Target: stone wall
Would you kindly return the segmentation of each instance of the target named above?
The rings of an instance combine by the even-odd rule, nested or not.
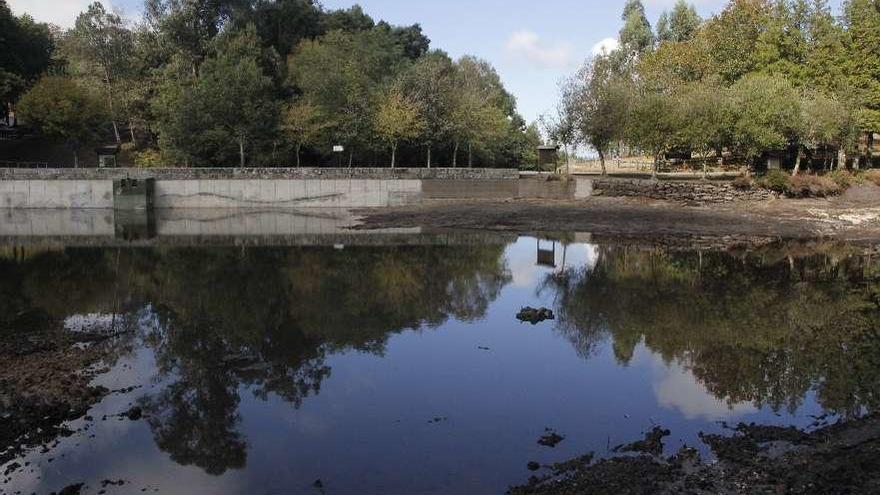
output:
[[[171,180],[285,180],[332,179],[345,180],[352,179],[375,180],[422,180],[431,179],[454,180],[510,180],[519,178],[519,172],[515,169],[457,168],[310,168],[157,168],[153,169],[131,168],[80,168],[28,169],[0,168],[0,180],[108,180],[128,178],[154,178],[158,181]]]
[[[734,186],[732,182],[719,182],[695,180],[691,181],[677,181],[634,179],[603,178],[593,180],[594,195],[641,197],[652,199],[685,202],[730,202],[750,200],[767,200],[776,197],[772,192],[760,188],[741,189]]]

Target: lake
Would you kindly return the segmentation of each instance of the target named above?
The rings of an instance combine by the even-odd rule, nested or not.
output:
[[[875,409],[880,396],[880,264],[862,247],[836,243],[784,244],[728,252],[683,250],[658,246],[595,242],[587,235],[565,235],[544,239],[507,235],[422,237],[399,234],[382,243],[284,246],[247,242],[207,245],[77,245],[52,243],[0,248],[0,329],[5,340],[40,331],[113,335],[110,340],[76,346],[107,345],[104,364],[92,381],[110,391],[80,418],[67,422],[70,433],[47,446],[24,449],[0,488],[5,493],[46,493],[84,482],[83,493],[108,493],[499,494],[529,478],[528,462],[558,462],[590,452],[603,457],[619,444],[638,439],[655,425],[670,429],[664,450],[671,454],[687,444],[710,456],[698,433],[724,431],[724,423],[752,422],[808,428],[826,419],[858,416]],[[551,308],[556,318],[533,325],[516,320],[524,306]],[[539,445],[538,439],[553,431],[565,438],[554,447]],[[4,390],[5,409],[16,394]]]

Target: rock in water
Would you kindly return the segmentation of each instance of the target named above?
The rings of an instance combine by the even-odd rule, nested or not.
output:
[[[555,318],[553,311],[547,308],[539,308],[525,307],[517,314],[516,318],[522,322],[529,322],[534,325],[547,320],[554,320]]]

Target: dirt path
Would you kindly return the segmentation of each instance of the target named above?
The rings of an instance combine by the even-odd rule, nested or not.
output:
[[[386,209],[367,209],[356,212],[362,218],[358,228],[421,227],[440,230],[451,229],[501,230],[527,233],[586,232],[601,238],[649,238],[657,243],[714,240],[734,244],[742,243],[757,244],[780,240],[831,238],[841,240],[871,242],[880,241],[880,188],[867,186],[854,189],[842,197],[831,199],[781,199],[770,201],[704,205],[686,205],[678,203],[624,198],[595,197],[585,201],[522,201],[494,202],[490,201],[436,202],[421,205]]]

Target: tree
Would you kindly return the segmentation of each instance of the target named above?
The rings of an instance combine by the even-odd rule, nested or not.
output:
[[[757,62],[755,54],[758,39],[765,28],[769,14],[769,8],[765,0],[732,0],[721,13],[708,22],[705,29],[710,53],[714,61],[715,71],[727,83],[732,83],[756,68]]]
[[[832,147],[845,152],[854,140],[854,124],[850,110],[839,100],[827,96],[819,92],[812,92],[801,100],[801,109],[804,126],[802,130],[802,141],[804,146],[811,151],[816,152],[824,148],[826,152],[826,166],[827,164],[827,150]],[[845,165],[845,153],[842,162],[839,166]],[[796,165],[794,173],[799,171]]]
[[[595,149],[599,156],[603,175],[606,174],[605,160],[611,143],[624,137],[631,98],[629,82],[626,78],[617,75],[612,69],[610,60],[605,57],[599,57],[587,62],[576,77],[576,87],[572,109],[575,115],[574,120],[581,141],[587,143]]]
[[[245,166],[247,149],[257,142],[273,135],[278,122],[278,108],[273,96],[274,87],[271,79],[264,72],[261,65],[262,49],[254,28],[250,26],[240,31],[228,32],[216,39],[212,55],[204,62],[198,77],[166,87],[157,109],[162,117],[166,148],[182,151],[185,158],[194,160],[196,164],[222,163],[237,155],[239,166]]]
[[[301,92],[312,103],[321,107],[323,112],[332,118],[336,124],[333,130],[336,138],[349,149],[349,167],[353,163],[355,147],[367,148],[374,143],[372,137],[375,93],[399,73],[406,64],[402,49],[388,33],[378,29],[352,33],[333,31],[316,40],[305,40],[289,58],[290,84]]]
[[[571,173],[571,153],[579,141],[578,118],[577,109],[581,86],[577,77],[571,77],[561,82],[559,86],[560,98],[552,114],[541,116],[540,121],[549,139],[552,144],[562,144],[566,157],[566,172]]]
[[[37,128],[45,136],[63,139],[73,148],[74,166],[79,167],[78,153],[80,146],[98,134],[100,128],[108,122],[108,113],[105,105],[91,92],[69,79],[55,76],[47,76],[42,79],[21,98],[17,107],[22,121]]]
[[[733,132],[735,110],[732,106],[727,88],[710,82],[694,82],[683,87],[677,92],[679,116],[678,121],[682,124],[679,133],[683,144],[701,155],[703,162],[703,178],[707,177],[709,153],[714,149],[717,156],[721,156],[722,149],[730,142]]]
[[[322,136],[326,129],[333,127],[334,123],[323,111],[320,107],[304,100],[299,100],[286,107],[283,117],[282,130],[295,143],[296,166],[300,168],[301,147],[314,145]]]
[[[383,93],[380,99],[374,122],[376,132],[379,138],[391,147],[391,168],[395,168],[398,144],[403,141],[410,141],[419,137],[424,129],[424,122],[419,107],[397,87],[391,87]]]
[[[48,25],[36,22],[30,17],[26,15],[19,17],[14,16],[5,1],[0,1],[0,39],[4,48],[0,51],[0,107],[5,107],[5,103],[14,101],[49,68],[55,44]]]
[[[654,42],[653,34],[650,23],[647,19],[644,7],[641,0],[627,0],[621,18],[624,24],[619,33],[619,41],[623,50],[628,53],[630,57],[636,57],[649,50],[652,46]]]
[[[842,93],[845,88],[844,63],[846,55],[844,44],[845,34],[842,26],[835,21],[826,0],[813,0],[808,19],[808,35],[805,75],[809,86],[829,94],[834,93]]]
[[[421,108],[425,121],[425,128],[422,137],[427,150],[426,165],[429,169],[432,165],[432,146],[444,140],[449,139],[453,128],[454,97],[456,78],[456,68],[447,55],[439,52],[432,52],[419,60],[403,75],[402,84],[403,91]]]
[[[656,177],[662,157],[668,152],[679,137],[681,126],[678,118],[680,115],[675,98],[672,95],[649,91],[639,95],[632,104],[627,121],[627,139],[635,146],[650,154],[653,159],[652,176]]]
[[[702,20],[696,11],[695,7],[684,0],[678,0],[675,5],[671,13],[663,12],[657,24],[657,39],[658,43],[671,42],[686,42],[692,39],[696,34],[702,22]]]
[[[810,8],[805,0],[776,0],[770,8],[766,24],[758,37],[755,49],[756,62],[760,72],[784,77],[797,86],[803,86],[806,82],[805,72],[808,53],[808,21]]]
[[[93,2],[86,11],[78,16],[71,36],[76,53],[83,58],[86,73],[96,70],[105,89],[115,137],[117,144],[121,142],[116,113],[116,85],[127,71],[133,55],[133,35],[125,26],[121,16],[108,12],[100,2]]]
[[[734,126],[734,143],[747,158],[754,159],[769,150],[779,150],[798,140],[802,127],[802,117],[799,97],[792,84],[780,77],[760,74],[754,74],[737,81],[731,88],[732,108],[736,109],[737,114]]]
[[[880,11],[875,0],[849,0],[844,3],[843,16],[847,32],[845,45],[846,53],[845,69],[848,75],[848,85],[855,91],[860,102],[860,107],[856,113],[860,128],[867,131],[880,131]]]
[[[665,42],[639,60],[636,71],[641,82],[652,90],[661,91],[671,91],[681,85],[705,80],[713,75],[713,66],[712,59],[705,36],[701,33],[694,38],[686,42]]]

